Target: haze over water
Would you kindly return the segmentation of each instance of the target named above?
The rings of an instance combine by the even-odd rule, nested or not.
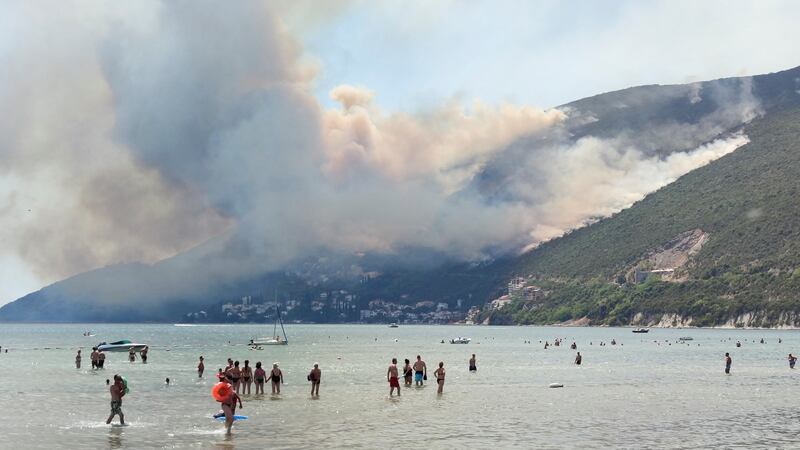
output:
[[[11,350],[0,355],[0,396],[6,400],[0,412],[0,433],[4,449],[24,443],[24,448],[299,448],[318,444],[324,448],[372,448],[389,446],[534,448],[608,448],[784,447],[797,445],[800,420],[795,394],[799,372],[788,369],[787,354],[800,351],[800,337],[795,330],[685,330],[655,329],[645,335],[632,334],[630,329],[598,328],[425,326],[293,325],[287,328],[290,346],[253,351],[244,344],[249,338],[271,334],[271,326],[223,325],[181,327],[170,325],[4,325],[0,330],[0,345]],[[243,397],[246,420],[235,423],[233,436],[225,437],[222,424],[209,417],[219,409],[210,392],[216,370],[230,357],[243,361],[279,362],[287,380],[280,397],[256,396]],[[437,398],[433,382],[421,389],[403,389],[401,398],[389,399],[385,372],[392,357],[413,359],[419,353],[432,369],[443,360],[448,374],[444,395]],[[89,357],[92,344],[126,338],[151,345],[148,364],[129,364],[125,353],[108,353],[105,370],[92,372]],[[110,400],[105,380],[117,372],[127,377],[132,390],[122,403],[129,427],[105,426]],[[318,361],[323,372],[320,398],[311,400],[306,375],[313,363]],[[463,335],[474,339],[469,345],[440,344],[441,340]],[[200,355],[206,356],[206,379],[198,381],[195,368]],[[552,340],[562,336],[565,345],[544,350],[538,340]],[[725,351],[733,355],[732,376],[723,375]],[[84,348],[83,367],[76,371],[73,358],[78,347]],[[469,354],[477,353],[478,373],[467,373]],[[583,366],[574,367],[573,339],[583,355]],[[682,335],[695,338],[689,345],[669,344]],[[599,347],[614,338],[623,345]],[[81,336],[89,328],[98,334],[91,338]],[[547,388],[553,382],[564,383],[564,389]],[[169,377],[173,385],[165,387],[164,378]]]

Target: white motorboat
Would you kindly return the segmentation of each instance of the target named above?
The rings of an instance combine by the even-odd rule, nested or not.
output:
[[[391,328],[397,328],[400,326],[396,323],[392,323],[388,326]]]
[[[148,346],[146,344],[142,344],[134,343],[129,340],[122,340],[110,343],[103,342],[97,345],[97,349],[101,351],[108,352],[128,352],[132,349],[137,352],[141,350]]]
[[[450,342],[452,344],[467,344],[472,341],[470,340],[472,339],[465,337],[459,337],[457,338],[451,339]]]
[[[252,346],[269,345],[288,345],[288,339],[286,335],[280,312],[276,303],[276,318],[273,331],[273,337],[263,338],[259,338],[251,339],[248,345]],[[277,333],[277,326],[279,322],[281,327],[282,332],[282,336]]]

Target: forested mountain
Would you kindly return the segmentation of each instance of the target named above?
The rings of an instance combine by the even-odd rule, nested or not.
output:
[[[341,289],[356,295],[358,309],[377,299],[409,304],[425,300],[482,307],[503,294],[512,277],[520,277],[538,293],[530,298],[516,293],[507,307],[485,307],[482,317],[491,323],[557,323],[571,321],[596,324],[727,325],[798,325],[800,272],[800,122],[800,67],[774,74],[671,86],[642,86],[583,99],[560,107],[568,116],[564,125],[547,133],[517,141],[486,164],[465,189],[477,192],[489,203],[534,201],[543,193],[519,186],[538,186],[545,175],[540,169],[549,153],[539,151],[553,145],[570,146],[586,137],[623,148],[635,147],[648,157],[666,158],[728,136],[745,136],[749,143],[703,167],[696,169],[612,216],[593,220],[524,254],[505,253],[476,262],[459,262],[422,248],[395,255],[327,255],[316,260],[296,262],[284,269],[221,282],[198,273],[208,249],[196,249],[153,265],[133,264],[97,269],[54,284],[0,308],[0,321],[175,321],[200,308],[218,308],[224,302],[250,295],[271,299],[276,294],[308,303],[325,291]],[[182,281],[196,285],[190,294],[175,294],[174,283]],[[147,298],[136,298],[136,292],[147,292]]]

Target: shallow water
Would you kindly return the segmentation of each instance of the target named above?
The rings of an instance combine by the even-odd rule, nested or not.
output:
[[[165,325],[0,325],[0,345],[10,353],[0,353],[0,434],[3,448],[302,448],[317,444],[325,448],[368,448],[406,446],[448,448],[599,448],[800,447],[800,414],[795,396],[800,370],[789,370],[786,356],[800,351],[800,332],[784,330],[653,330],[648,334],[632,334],[630,329],[598,328],[413,326],[321,325],[292,325],[287,328],[291,345],[255,351],[242,344],[250,338],[270,334],[271,327],[247,325],[179,326]],[[233,436],[224,435],[223,425],[210,417],[219,407],[210,394],[215,372],[229,358],[280,364],[287,379],[280,396],[247,396],[241,413],[251,417],[235,424]],[[385,372],[392,357],[413,359],[419,353],[432,369],[442,360],[448,372],[444,395],[437,397],[435,383],[421,388],[403,389],[401,398],[389,398]],[[148,364],[127,362],[127,353],[108,353],[105,370],[91,371],[89,357],[92,344],[126,338],[151,345]],[[110,397],[104,381],[115,373],[126,375],[132,388],[123,405],[128,427],[105,425]],[[323,372],[320,398],[311,400],[306,375],[315,361]],[[440,340],[463,335],[474,339],[467,345],[439,344]],[[206,378],[198,381],[195,369],[199,355],[206,357]],[[541,341],[557,338],[563,337],[565,345],[544,350]],[[477,353],[478,372],[470,375],[466,365],[471,353]],[[725,351],[733,355],[732,376],[723,374]],[[570,342],[576,341],[584,363],[576,368]],[[83,368],[74,369],[75,350],[84,347]],[[666,343],[687,335],[695,339],[688,344]],[[547,388],[552,381],[565,384],[563,389]],[[97,337],[82,337],[86,329],[95,330]],[[598,346],[615,338],[621,345]]]

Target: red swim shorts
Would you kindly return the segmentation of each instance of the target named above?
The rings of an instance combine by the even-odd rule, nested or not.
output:
[[[400,387],[398,377],[390,377],[389,384],[390,382],[390,387],[395,387],[399,388]]]

